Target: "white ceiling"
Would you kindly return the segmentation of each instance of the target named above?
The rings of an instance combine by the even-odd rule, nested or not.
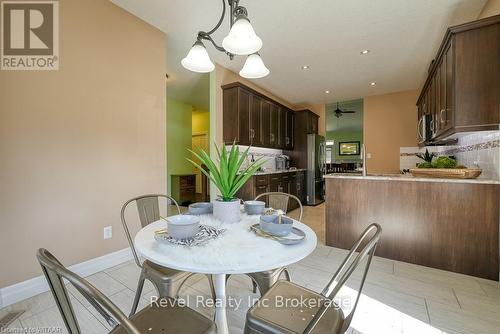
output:
[[[326,105],[326,132],[334,131],[341,132],[346,132],[363,131],[363,99],[358,99],[356,100],[339,102],[339,108],[344,111],[355,111],[355,113],[342,114],[340,117],[336,117],[334,111],[337,107],[337,103],[331,103]]]
[[[486,0],[313,0],[241,0],[240,4],[248,9],[249,17],[256,32],[263,40],[263,47],[260,53],[271,73],[268,77],[256,80],[256,84],[293,103],[326,103],[397,91],[416,89],[422,85],[430,62],[435,54],[447,27],[476,19]],[[181,67],[180,62],[194,42],[198,31],[211,29],[219,19],[222,6],[221,0],[111,0],[116,4],[167,33],[167,67],[170,77],[169,95],[184,100],[200,94],[200,88],[208,85],[207,76],[191,73]],[[236,72],[240,70],[244,62],[244,56],[230,61],[225,54],[216,51],[207,41],[206,45],[212,60]],[[222,26],[213,36],[219,45],[229,30],[228,16]],[[208,92],[202,89],[204,97],[194,104],[208,104]],[[370,55],[361,55],[360,50],[371,49]],[[301,66],[306,64],[310,66],[310,70],[302,70]],[[373,87],[368,84],[373,81],[378,84]],[[331,94],[325,94],[324,90],[330,90]]]

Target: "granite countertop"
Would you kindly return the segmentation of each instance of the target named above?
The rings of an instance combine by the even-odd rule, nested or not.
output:
[[[301,171],[305,171],[308,169],[302,169],[296,168],[298,169],[280,170],[268,170],[255,173],[254,175],[265,175],[282,173],[297,172]]]
[[[415,177],[410,174],[370,174],[366,176],[340,173],[326,174],[323,178],[352,179],[374,180],[397,181],[403,181],[426,182],[433,182],[456,183],[462,183],[485,184],[500,184],[500,180],[488,179],[483,179],[479,178],[475,179],[459,179],[437,178],[431,178]]]

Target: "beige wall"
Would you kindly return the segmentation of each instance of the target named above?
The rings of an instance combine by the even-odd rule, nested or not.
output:
[[[366,146],[367,152],[371,154],[371,159],[367,159],[367,167],[369,173],[399,173],[399,159],[400,147],[411,146],[413,147],[417,145],[416,135],[417,119],[417,114],[416,103],[420,90],[413,90],[375,96],[369,96],[364,98],[363,122],[364,132],[364,142]]]
[[[257,85],[252,81],[246,79],[216,63],[215,78],[216,102],[217,119],[216,124],[217,133],[216,136],[217,143],[222,143],[222,120],[223,96],[221,86],[227,84],[238,81],[248,86],[293,110],[298,110],[307,108],[320,116],[319,123],[319,133],[325,135],[325,108],[324,104],[308,104],[294,105],[285,100],[262,88]]]
[[[36,248],[43,247],[49,249],[67,266],[127,247],[119,217],[121,205],[129,198],[142,193],[165,192],[166,187],[165,100],[166,47],[164,34],[109,2],[100,0],[60,1],[60,71],[1,71],[0,76],[0,190],[0,288],[42,274],[35,258]],[[103,227],[113,225],[113,239],[103,240]]]
[[[495,15],[499,15],[500,13],[500,0],[489,0],[485,5],[478,18],[483,18]]]

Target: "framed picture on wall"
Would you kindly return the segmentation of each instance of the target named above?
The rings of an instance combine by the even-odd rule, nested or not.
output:
[[[339,155],[344,156],[360,155],[360,142],[358,141],[352,141],[350,142],[339,142]]]

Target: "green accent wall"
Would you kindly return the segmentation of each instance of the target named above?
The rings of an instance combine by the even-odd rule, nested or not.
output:
[[[185,159],[191,156],[187,149],[191,149],[192,143],[192,111],[193,107],[189,104],[184,103],[179,101],[167,98],[167,168],[168,186],[168,193],[171,194],[171,174],[189,174],[193,173],[192,165]]]
[[[360,155],[352,156],[339,156],[339,142],[360,141],[360,150],[363,143],[363,131],[345,131],[347,132],[339,131],[329,131],[326,136],[326,140],[334,140],[334,152],[335,150],[334,159],[336,161],[361,161]]]

